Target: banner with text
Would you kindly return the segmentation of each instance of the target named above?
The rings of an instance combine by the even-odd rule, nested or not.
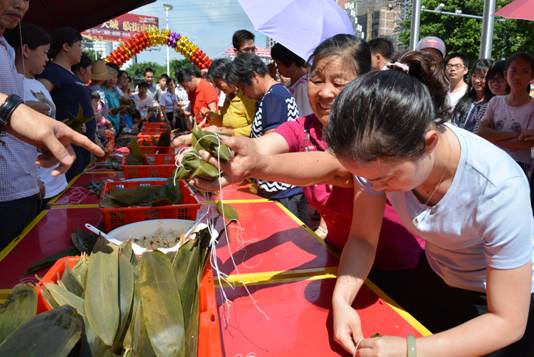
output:
[[[133,14],[128,13],[110,20],[96,27],[87,30],[82,33],[82,35],[94,40],[111,41],[115,41],[119,42],[126,38],[134,35],[137,33],[146,31],[153,27],[159,28],[159,21],[158,17]]]

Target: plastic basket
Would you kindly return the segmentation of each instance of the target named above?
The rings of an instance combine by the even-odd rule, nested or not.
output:
[[[124,172],[124,176],[126,179],[135,178],[149,178],[153,177],[164,178],[171,176],[176,168],[175,164],[157,165],[129,165],[123,166]]]
[[[220,335],[220,329],[215,292],[214,279],[209,261],[204,269],[199,288],[199,319],[198,344],[197,357],[223,357],[222,346],[222,341]],[[58,259],[43,277],[35,289],[38,296],[37,313],[40,313],[52,310],[52,308],[45,300],[42,295],[40,287],[47,283],[56,283],[61,277],[67,264],[71,269],[77,263],[80,258],[79,256],[72,256]]]
[[[195,220],[200,206],[199,200],[194,195],[191,190],[183,181],[179,181],[180,186],[182,193],[182,203],[162,206],[110,208],[99,208],[104,220],[104,230],[109,231],[125,224],[137,222],[146,220],[167,218]],[[167,182],[163,181],[154,181],[148,180],[146,181],[122,181],[106,182],[101,197],[103,197],[113,189],[121,189],[132,188],[142,186],[162,186]]]
[[[137,135],[152,135],[161,134],[167,131],[168,131],[168,129],[162,128],[143,128],[141,132]]]
[[[172,175],[176,167],[175,164],[175,155],[168,153],[166,154],[145,154],[148,164],[149,165],[127,165],[127,157],[123,158],[123,163],[124,177],[127,179],[134,178],[153,177],[166,178]]]
[[[154,146],[158,141],[161,134],[162,133],[154,134],[142,134],[142,133],[137,135],[137,139],[139,147],[140,146]]]
[[[141,153],[146,154],[162,154],[173,153],[175,148],[170,146],[140,146],[140,149]]]
[[[171,128],[167,122],[145,122],[143,125],[143,131],[146,129],[162,129],[166,130]]]

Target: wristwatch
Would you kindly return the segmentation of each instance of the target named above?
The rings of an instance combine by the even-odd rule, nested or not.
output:
[[[7,98],[4,103],[0,107],[0,131],[5,131],[8,125],[12,115],[15,110],[19,105],[25,103],[18,95],[10,94]]]

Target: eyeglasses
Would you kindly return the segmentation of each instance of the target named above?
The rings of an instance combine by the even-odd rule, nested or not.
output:
[[[463,69],[465,66],[462,64],[447,64],[446,67],[448,69]]]

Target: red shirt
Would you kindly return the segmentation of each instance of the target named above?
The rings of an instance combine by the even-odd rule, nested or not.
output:
[[[208,104],[213,103],[217,105],[218,99],[218,95],[216,89],[207,81],[201,78],[194,92],[188,92],[188,96],[191,104],[192,112],[194,117],[198,122],[202,121],[202,117],[200,113],[201,108],[208,108]]]
[[[328,233],[326,240],[341,251],[349,236],[353,212],[353,188],[345,188],[324,184],[317,184],[302,188],[310,205],[314,207],[324,219],[327,225]],[[424,241],[415,237],[402,226],[399,216],[388,203],[385,208],[383,222],[374,265],[376,269],[389,270],[411,269],[416,266]],[[315,151],[326,151],[328,146],[322,137],[323,126],[313,113],[305,117],[301,117],[294,121],[283,123],[275,131],[287,141],[290,152]]]

